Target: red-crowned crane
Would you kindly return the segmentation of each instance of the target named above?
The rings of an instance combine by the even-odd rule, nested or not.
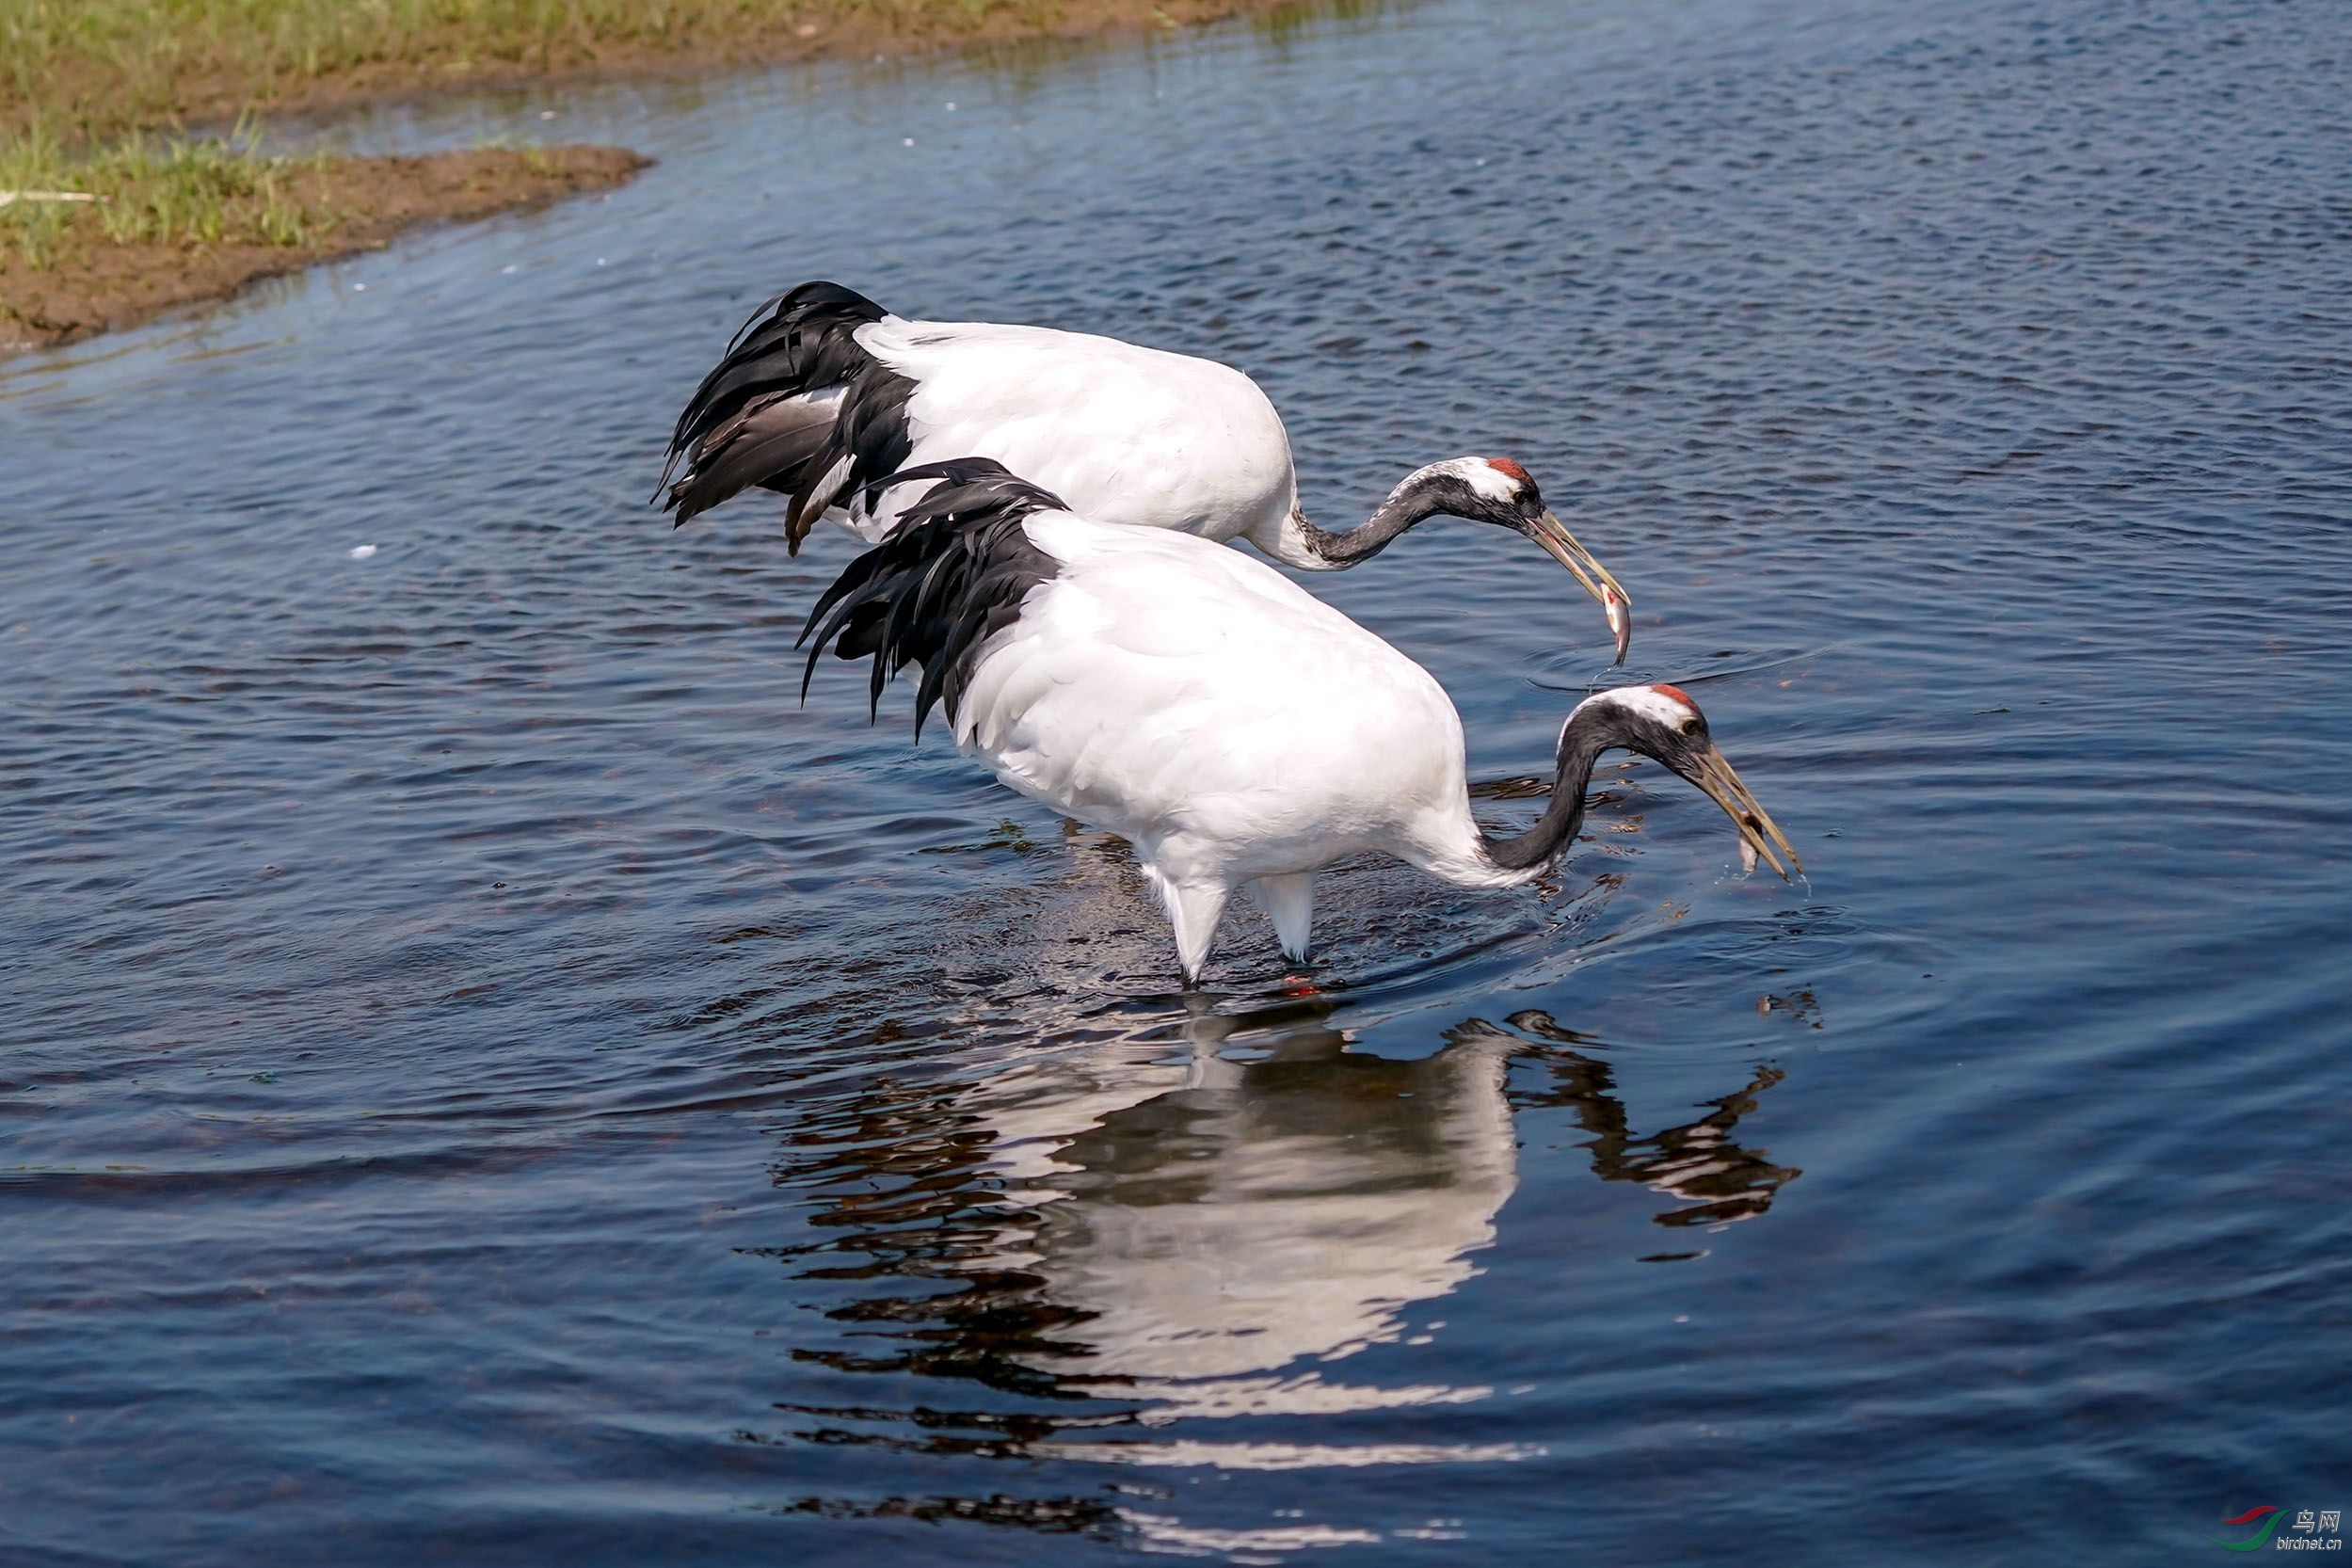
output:
[[[916,731],[934,704],[943,704],[956,742],[1016,792],[1129,841],[1171,920],[1186,981],[1197,981],[1229,894],[1243,887],[1269,911],[1286,955],[1303,959],[1310,942],[1313,873],[1343,856],[1380,850],[1456,885],[1497,888],[1532,879],[1573,842],[1596,758],[1614,747],[1656,758],[1713,798],[1737,824],[1744,867],[1759,853],[1785,878],[1775,846],[1798,866],[1793,849],[1714,745],[1697,705],[1672,685],[1616,688],[1583,700],[1562,726],[1551,799],[1535,825],[1513,838],[1488,834],[1472,819],[1460,716],[1436,680],[1413,661],[1266,565],[1191,535],[1088,519],[990,459],[920,465],[887,480],[894,488],[929,483],[886,540],[856,559],[820,599],[802,634],[814,637],[802,690],[828,643],[842,658],[871,657],[873,710],[890,674],[919,664]]]
[[[1356,529],[1328,533],[1308,521],[1299,504],[1293,461],[1281,419],[1255,381],[1224,364],[1096,336],[1025,326],[906,321],[840,284],[813,281],[792,290],[749,320],[689,401],[675,428],[663,478],[678,525],[753,486],[788,495],[787,541],[793,553],[819,517],[831,517],[872,543],[887,536],[896,518],[872,510],[876,480],[908,466],[974,456],[993,458],[1097,520],[1173,530],[1220,541],[1240,537],[1292,568],[1336,570],[1370,558],[1415,523],[1440,513],[1511,527],[1553,554],[1604,607],[1622,664],[1630,640],[1629,602],[1620,584],[1543,503],[1526,471],[1508,459],[1458,458],[1447,466],[1465,481],[1450,490],[1417,483],[1429,471],[1414,473]]]

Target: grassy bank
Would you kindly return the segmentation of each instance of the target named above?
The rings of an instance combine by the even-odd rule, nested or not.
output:
[[[322,237],[348,215],[343,205],[322,205],[320,194],[333,173],[355,161],[322,154],[301,159],[262,154],[243,129],[227,137],[198,139],[137,133],[95,148],[75,150],[40,132],[0,144],[0,254],[36,272],[56,269],[70,250],[91,244],[198,247],[220,243],[306,247]]]
[[[258,279],[380,246],[402,229],[422,221],[464,219],[614,184],[643,165],[636,155],[615,148],[491,149],[400,158],[273,158],[215,142],[177,142],[137,137],[89,157],[43,167],[56,184],[18,185],[0,171],[0,190],[65,188],[100,199],[87,201],[18,200],[0,208],[0,352],[60,344],[143,320],[178,307],[229,296]]]
[[[584,76],[635,74],[842,54],[898,53],[960,43],[1174,26],[1232,15],[1298,9],[1298,0],[0,0],[0,352],[66,340],[233,292],[243,281],[376,244],[409,222],[471,216],[625,178],[642,161],[620,150],[488,151],[426,159],[277,158],[262,155],[242,130],[255,114],[314,110],[457,88]],[[233,124],[238,134],[190,140],[185,128]]]
[[[0,136],[38,127],[67,140],[104,137],[134,127],[232,119],[249,110],[277,112],[489,83],[924,47],[966,41],[1171,25],[1280,8],[1275,0],[0,0]]]

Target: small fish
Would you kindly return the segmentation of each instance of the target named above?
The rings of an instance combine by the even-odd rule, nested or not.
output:
[[[1738,855],[1743,872],[1753,872],[1758,860],[1757,851],[1752,841],[1744,834],[1738,838]]]

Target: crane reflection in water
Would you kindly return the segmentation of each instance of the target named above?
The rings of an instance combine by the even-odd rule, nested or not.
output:
[[[1354,1049],[1320,999],[1231,1016],[1194,998],[1173,1042],[1166,1028],[1030,1053],[974,1081],[873,1084],[798,1133],[778,1182],[813,1194],[825,1240],[774,1251],[804,1279],[840,1281],[845,1338],[793,1353],[839,1370],[956,1381],[969,1397],[923,1399],[910,1411],[778,1406],[815,1426],[746,1440],[876,1443],[936,1453],[1114,1459],[1118,1442],[1078,1432],[1163,1428],[1181,1419],[1319,1414],[1480,1400],[1492,1390],[1348,1383],[1335,1365],[1360,1349],[1403,1336],[1405,1309],[1464,1287],[1518,1182],[1516,1113],[1562,1109],[1582,1128],[1593,1174],[1669,1199],[1652,1219],[1676,1231],[1757,1219],[1798,1172],[1736,1141],[1738,1126],[1784,1074],[1760,1063],[1692,1121],[1638,1135],[1593,1041],[1535,1011],[1451,1026],[1433,1054],[1396,1059]]]

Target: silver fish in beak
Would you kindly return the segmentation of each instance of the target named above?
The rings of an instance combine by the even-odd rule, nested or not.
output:
[[[1784,881],[1790,879],[1791,868],[1800,874],[1803,869],[1789,841],[1709,739],[1694,748],[1686,762],[1676,770],[1716,802],[1735,823],[1740,833],[1739,852],[1743,872],[1752,871],[1760,856]]]
[[[1623,664],[1630,648],[1630,599],[1610,571],[1580,542],[1548,507],[1526,524],[1526,533],[1564,567],[1602,606],[1615,644],[1614,664]]]

